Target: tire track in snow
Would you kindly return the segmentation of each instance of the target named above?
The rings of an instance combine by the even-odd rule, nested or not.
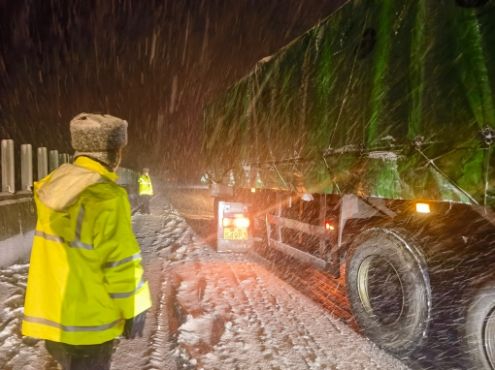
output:
[[[247,308],[250,312],[249,319],[249,324],[254,326],[253,337],[250,339],[264,348],[264,360],[266,360],[268,365],[270,364],[273,358],[279,355],[279,351],[278,347],[269,342],[269,332],[266,331],[270,327],[266,322],[262,315],[260,315],[260,307],[255,303],[263,303],[267,301],[262,297],[252,297],[251,294],[254,290],[250,288],[252,277],[256,278],[257,276],[253,270],[245,272],[241,270],[246,270],[249,268],[249,264],[241,265],[240,271],[236,271],[232,266],[229,266],[234,277],[239,291],[245,296]],[[242,271],[243,273],[241,278],[240,276]]]
[[[245,293],[248,298],[250,305],[254,309],[263,332],[273,324],[273,322],[269,323],[259,313],[267,310],[275,320],[281,324],[282,322],[286,323],[290,320],[290,325],[279,325],[282,330],[277,336],[278,346],[275,347],[274,354],[279,355],[280,351],[276,348],[285,347],[298,350],[295,353],[290,350],[290,356],[285,357],[283,361],[295,367],[307,368],[311,368],[311,359],[303,354],[299,348],[292,346],[300,340],[298,333],[286,333],[286,326],[295,327],[292,323],[296,320],[294,315],[284,315],[280,317],[281,310],[278,308],[283,307],[278,304],[278,298],[285,298],[288,296],[280,294],[280,290],[273,294],[266,289],[265,280],[261,276],[259,268],[255,272],[252,264],[249,264],[244,267],[251,270],[247,274],[257,277],[256,282],[259,289],[246,289]],[[266,295],[275,298],[275,304],[267,304]],[[243,286],[242,282],[237,278],[238,285]],[[233,270],[234,275],[237,277],[238,274]],[[300,355],[295,357],[296,353]],[[252,297],[249,296],[253,293]]]
[[[295,328],[295,332],[287,332],[284,325],[284,334],[291,344],[292,349],[302,358],[306,363],[308,369],[318,369],[322,366],[318,360],[324,355],[324,350],[316,339],[307,328],[305,324],[299,317],[304,307],[301,306],[301,298],[289,285],[281,284],[276,281],[278,278],[270,274],[265,270],[259,269],[259,277],[258,275],[260,290],[265,292],[265,295],[269,294],[275,298],[275,304],[267,309],[277,313],[281,320],[285,318],[290,318],[290,327]],[[267,286],[274,287],[275,291],[268,292]]]
[[[197,369],[295,369],[340,369],[344,370],[375,369],[407,369],[407,367],[379,349],[366,339],[359,336],[337,319],[333,317],[320,306],[245,255],[221,254],[206,250],[196,245],[188,249],[187,260],[182,266],[177,266],[177,273],[182,276],[184,290],[189,283],[189,289],[194,293],[194,286],[203,285],[202,294],[197,296],[194,305],[202,307],[198,316],[185,325],[189,330],[195,325],[190,325],[195,319],[197,322],[214,314],[224,315],[223,333],[217,342],[211,343],[208,351],[196,350],[193,342],[180,344],[187,346],[191,365]],[[183,304],[186,311],[188,304]]]
[[[171,302],[169,298],[173,295],[174,287],[172,283],[165,272],[166,268],[164,266],[161,271],[160,288],[160,292],[159,299],[156,305],[155,314],[155,321],[154,330],[150,338],[149,358],[147,362],[148,365],[142,369],[147,370],[163,370],[168,365],[167,369],[174,370],[178,368],[176,361],[171,361],[171,354],[169,350],[172,344],[168,337],[176,330],[171,322],[170,316],[172,315],[171,310]]]
[[[287,334],[292,343],[292,347],[305,361],[309,369],[313,369],[317,363],[318,353],[321,350],[316,341],[308,340],[309,336],[308,335],[309,333],[302,322],[298,317],[301,311],[301,307],[295,307],[297,302],[284,286],[276,284],[277,292],[271,294],[283,297],[284,303],[277,300],[277,304],[274,308],[278,313],[279,315],[291,317],[291,327],[295,328],[296,332],[288,333]]]

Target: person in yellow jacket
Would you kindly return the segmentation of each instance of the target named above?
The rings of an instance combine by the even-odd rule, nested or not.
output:
[[[129,339],[142,335],[146,312],[151,306],[149,287],[143,276],[140,249],[132,230],[130,206],[125,190],[116,184],[116,169],[120,163],[122,148],[127,144],[127,121],[109,115],[89,114],[83,113],[76,116],[70,123],[72,146],[76,150],[74,164],[64,164],[34,185],[34,197],[37,209],[37,221],[31,255],[22,325],[23,335],[45,340],[46,349],[62,366],[64,370],[78,369],[109,370],[114,339],[122,335]]]
[[[143,168],[142,174],[138,177],[138,192],[140,200],[140,209],[141,213],[146,214],[151,214],[149,205],[150,200],[153,195],[153,189],[152,182],[150,177],[148,168]]]

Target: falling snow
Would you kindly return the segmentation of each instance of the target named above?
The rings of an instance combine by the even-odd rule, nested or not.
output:
[[[112,370],[159,369],[337,369],[341,370],[378,369],[408,369],[408,367],[384,352],[371,342],[357,334],[343,322],[275,275],[253,255],[216,253],[187,223],[185,219],[161,196],[152,206],[153,215],[135,215],[132,220],[143,251],[145,267],[153,295],[153,306],[148,313],[144,337],[132,341],[120,340],[113,358]],[[23,299],[28,265],[13,265],[0,271],[1,312],[0,317],[0,368],[14,370],[57,369],[39,341],[19,336]]]

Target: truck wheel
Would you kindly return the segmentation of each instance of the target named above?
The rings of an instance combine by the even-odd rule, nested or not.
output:
[[[473,297],[467,311],[466,320],[466,332],[465,339],[468,353],[472,362],[472,368],[482,370],[488,369],[492,370],[495,369],[495,282],[489,282],[480,288]]]
[[[431,291],[425,265],[417,251],[410,246],[399,236],[394,232],[383,229],[373,229],[363,234],[347,256],[346,273],[346,280],[348,295],[355,318],[365,335],[383,348],[398,355],[406,354],[414,349],[421,341],[426,332],[429,319],[431,303]]]

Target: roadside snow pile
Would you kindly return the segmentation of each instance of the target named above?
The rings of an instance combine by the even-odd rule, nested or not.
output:
[[[186,321],[179,329],[180,333],[178,340],[178,342],[191,348],[195,346],[194,350],[198,353],[205,353],[211,351],[212,347],[217,344],[224,331],[224,320],[222,316],[214,313],[208,313],[196,318],[189,314]]]
[[[28,264],[16,264],[0,270],[0,365],[0,369],[23,370],[35,370],[44,369],[49,370],[50,360],[44,355],[39,355],[44,352],[43,342],[32,338],[22,337],[20,330],[23,312],[24,296],[27,278]]]
[[[12,265],[14,266],[0,270],[0,300],[2,303],[2,309],[0,312],[0,326],[2,330],[0,333],[0,342],[2,346],[14,348],[22,341],[19,329],[22,318],[24,298],[24,289],[26,282],[26,274],[28,265]]]

